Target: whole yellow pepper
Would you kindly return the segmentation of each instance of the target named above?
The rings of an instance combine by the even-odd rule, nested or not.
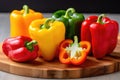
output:
[[[39,12],[35,12],[34,10],[30,9],[29,9],[27,5],[24,5],[22,10],[18,11],[19,10],[13,10],[10,14],[10,36],[13,37],[24,35],[24,36],[28,36],[29,38],[29,35],[28,28],[31,22],[36,19],[40,19],[43,18],[43,14]]]
[[[29,32],[31,36],[31,38],[32,38],[38,42],[39,50],[40,48],[39,55],[41,55],[45,60],[50,61],[54,59],[57,53],[58,47],[62,40],[63,41],[65,38],[65,27],[63,23],[59,21],[55,21],[52,19],[44,19],[46,18],[42,19],[35,20],[31,23],[29,28]]]

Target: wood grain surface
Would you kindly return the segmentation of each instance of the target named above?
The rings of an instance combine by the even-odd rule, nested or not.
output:
[[[61,64],[59,61],[60,60],[55,60],[51,62],[44,61],[43,59],[37,58],[35,61],[27,63],[18,63],[13,61],[6,57],[2,51],[2,47],[1,49],[2,43],[0,45],[0,70],[3,71],[10,73],[19,75],[24,76],[34,77],[45,78],[58,78],[56,79],[63,78],[77,78],[88,77],[102,75],[113,73],[119,71],[120,71],[120,34],[118,37],[118,43],[115,49],[111,55],[105,57],[101,60],[95,59],[94,57],[90,56],[88,56],[86,62],[81,65],[77,66]]]

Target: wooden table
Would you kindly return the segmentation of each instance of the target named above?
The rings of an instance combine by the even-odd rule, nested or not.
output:
[[[9,28],[9,24],[10,26],[9,19],[9,13],[0,13],[0,28],[1,26],[0,33],[0,39],[1,43],[6,37],[9,37],[9,31],[10,33]],[[20,80],[25,80],[23,79],[30,80],[43,80],[40,78],[36,78],[21,76],[17,75],[8,73],[1,71],[0,72],[0,79],[3,80],[17,80],[15,79]],[[104,75],[92,77],[82,78],[79,80],[119,80],[120,78],[120,72],[115,72],[115,73]],[[117,20],[120,24],[120,16],[119,18],[120,14],[107,14],[107,16],[112,17],[110,18]],[[47,13],[49,14],[44,13],[45,18],[46,17],[48,17],[52,14]],[[92,14],[85,14],[85,18],[86,17],[90,15],[94,15]],[[97,15],[99,14],[94,14]]]

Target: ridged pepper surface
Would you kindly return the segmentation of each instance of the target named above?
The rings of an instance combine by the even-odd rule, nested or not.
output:
[[[29,30],[31,37],[37,41],[39,46],[39,56],[40,54],[43,58],[44,59],[48,61],[50,61],[54,59],[57,54],[58,50],[58,47],[62,40],[63,41],[65,38],[65,27],[63,23],[59,21],[57,21],[53,19],[37,19],[39,20],[34,20],[30,25]]]
[[[3,51],[6,56],[12,60],[18,62],[24,62],[31,61],[35,60],[38,56],[38,51],[39,49],[36,41],[31,39],[31,38],[24,36],[16,36],[18,37],[13,37],[7,38],[3,41],[2,48]]]
[[[77,35],[79,40],[80,40],[80,36],[79,38],[80,34],[81,29],[80,31],[81,28],[81,24],[84,20],[85,19],[83,14],[81,13],[77,13],[74,8],[69,8],[66,10],[59,10],[53,13],[52,18],[53,18],[64,23],[66,28],[65,38],[68,39],[72,39],[73,41],[74,36]]]
[[[113,20],[112,20],[109,18],[104,16],[104,14],[101,14],[101,15],[97,17],[98,16],[91,16],[86,20],[82,23],[81,34],[81,40],[84,41],[84,40],[87,41],[91,42],[92,50],[92,52],[95,57],[100,59],[101,58],[102,58],[108,54],[112,53],[116,46],[117,42],[118,33],[119,29],[118,30],[119,26],[119,25],[117,21]]]
[[[22,36],[26,36],[31,37],[29,35],[28,28],[31,22],[36,19],[40,19],[43,18],[43,14],[39,12],[35,12],[34,10],[30,9],[29,8],[27,5],[24,5],[22,10],[18,11],[20,10],[13,10],[10,14],[10,35],[11,37]]]

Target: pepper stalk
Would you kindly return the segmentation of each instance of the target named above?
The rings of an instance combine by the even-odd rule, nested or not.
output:
[[[102,14],[98,16],[97,23],[104,24],[103,20],[101,19],[106,16],[103,14]]]
[[[29,13],[29,7],[26,5],[23,6],[24,13],[23,14],[24,16]]]
[[[46,20],[44,24],[39,27],[42,29],[49,29],[50,28],[49,24],[50,22],[54,22],[56,20],[52,18],[50,18]]]
[[[33,51],[34,49],[34,45],[38,44],[37,43],[37,41],[35,40],[31,40],[33,41],[28,42],[27,41],[25,45],[28,50]]]
[[[64,17],[66,18],[70,18],[70,13],[73,14],[71,13],[75,13],[75,9],[74,8],[71,8],[67,9],[67,10]]]

